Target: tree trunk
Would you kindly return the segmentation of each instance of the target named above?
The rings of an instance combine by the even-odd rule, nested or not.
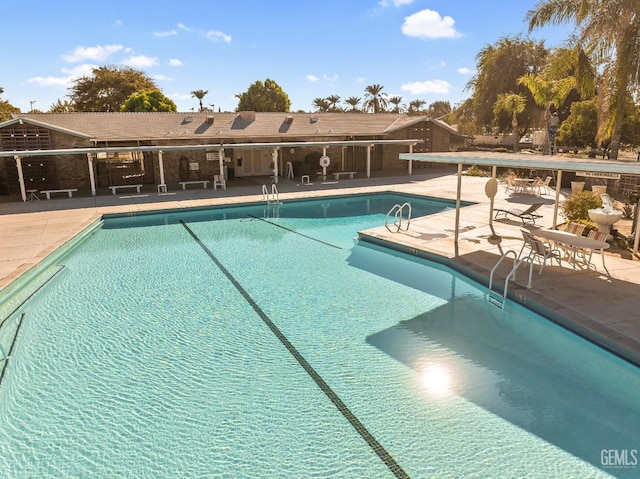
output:
[[[620,121],[619,124],[616,125],[611,138],[609,157],[609,159],[616,160],[618,159],[618,151],[619,153],[621,135],[622,125]]]

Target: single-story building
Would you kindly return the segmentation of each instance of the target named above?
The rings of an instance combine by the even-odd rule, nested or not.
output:
[[[96,195],[96,188],[130,184],[159,185],[176,184],[181,181],[212,179],[215,174],[224,174],[228,180],[249,176],[284,176],[292,167],[295,176],[316,173],[320,156],[329,156],[329,171],[354,171],[369,177],[371,171],[405,169],[408,165],[399,159],[399,153],[454,151],[464,141],[456,130],[441,120],[420,116],[385,113],[271,113],[249,112],[227,113],[130,113],[98,112],[93,113],[16,113],[10,120],[0,124],[0,194],[15,194],[21,192],[24,200],[25,189],[41,190],[75,189]]]

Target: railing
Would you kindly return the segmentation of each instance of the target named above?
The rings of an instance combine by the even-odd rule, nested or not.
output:
[[[271,191],[270,193],[266,185],[262,184],[262,189],[263,201],[265,201],[269,204],[274,203],[279,204],[280,202],[279,197],[279,193],[277,187],[275,183],[271,184]]]
[[[390,232],[398,232],[402,230],[407,231],[410,225],[412,210],[410,203],[407,202],[401,205],[397,203],[390,209],[386,216],[385,221],[385,226]],[[389,219],[393,214],[393,225],[391,226],[389,223]],[[406,221],[406,226],[402,226],[404,221]],[[395,227],[395,231],[393,231],[392,226]],[[405,217],[405,209],[406,211],[406,220]]]

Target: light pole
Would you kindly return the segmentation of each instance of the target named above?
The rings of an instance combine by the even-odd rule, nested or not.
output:
[[[33,112],[33,106],[37,101],[35,100],[29,101],[30,103],[30,112]]]

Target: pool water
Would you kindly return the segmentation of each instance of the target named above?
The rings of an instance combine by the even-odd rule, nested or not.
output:
[[[487,303],[485,289],[446,268],[353,240],[358,230],[381,225],[390,206],[407,198],[384,195],[259,206],[113,218],[61,259],[50,280],[6,321],[21,325],[0,388],[0,478],[118,477],[155,478],[192,477],[302,478],[471,477],[637,477],[634,452],[640,444],[639,370],[516,304],[507,303],[505,312]],[[449,203],[411,199],[414,213],[431,214],[453,206]]]

